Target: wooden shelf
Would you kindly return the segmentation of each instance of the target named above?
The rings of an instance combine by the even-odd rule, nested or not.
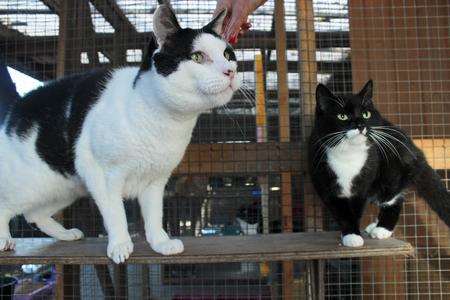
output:
[[[414,248],[408,243],[391,238],[383,241],[370,239],[366,239],[363,248],[352,248],[344,247],[339,244],[340,238],[338,232],[315,232],[313,233],[299,233],[241,236],[207,237],[198,238],[190,237],[182,237],[185,247],[185,252],[180,255],[172,256],[164,256],[154,253],[145,241],[139,238],[135,240],[135,251],[127,262],[139,264],[178,264],[201,263],[250,262],[274,261],[332,259],[358,257],[389,256],[397,255],[408,256],[414,255]],[[0,265],[5,264],[106,264],[111,262],[106,256],[106,238],[88,238],[80,241],[68,242],[56,241],[50,238],[24,238],[16,240],[16,251],[0,253]]]

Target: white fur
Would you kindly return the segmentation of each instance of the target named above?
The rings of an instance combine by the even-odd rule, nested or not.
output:
[[[392,236],[392,231],[389,231],[388,229],[381,227],[376,227],[372,229],[370,233],[370,236],[375,239],[386,239]]]
[[[258,229],[259,225],[258,223],[252,224],[250,224],[243,220],[239,218],[235,218],[238,222],[242,231],[245,235],[254,235],[258,233]]]
[[[342,237],[342,244],[347,247],[360,247],[364,245],[364,241],[362,237],[360,235],[354,234],[348,234]]]
[[[346,133],[346,137],[336,146],[327,150],[327,156],[328,164],[336,175],[337,179],[337,182],[341,188],[341,192],[340,197],[352,197],[352,187],[353,179],[359,174],[367,159],[369,146],[367,144],[367,139],[365,135],[354,132],[352,130]]]
[[[370,224],[366,227],[364,231],[368,234],[369,234],[369,236],[372,231],[377,225],[378,224],[378,220],[376,220],[376,221]]]
[[[132,84],[139,68],[129,67],[114,71],[95,105],[88,112],[75,148],[76,177],[67,178],[52,170],[35,152],[36,128],[25,140],[6,135],[4,127],[0,132],[0,251],[13,248],[7,222],[15,215],[24,214],[28,221],[35,222],[42,231],[53,237],[64,240],[81,239],[82,233],[76,229],[67,230],[50,217],[69,205],[80,196],[92,195],[102,215],[109,239],[107,254],[116,263],[124,262],[133,251],[133,244],[127,229],[127,223],[122,198],[138,197],[145,223],[146,237],[154,251],[167,255],[183,252],[183,243],[179,240],[171,240],[162,226],[164,187],[173,170],[182,159],[198,117],[202,112],[227,103],[240,84],[237,76],[224,76],[226,70],[236,71],[236,62],[227,61],[223,56],[226,45],[223,41],[208,34],[202,34],[195,40],[193,51],[202,51],[210,57],[211,61],[204,64],[187,61],[180,63],[178,70],[166,77],[159,75],[154,68],[143,74],[134,89]]]
[[[388,207],[396,204],[398,199],[399,198],[403,196],[403,195],[404,194],[400,193],[398,194],[390,200],[386,202],[383,202],[379,203],[379,206],[382,207]]]

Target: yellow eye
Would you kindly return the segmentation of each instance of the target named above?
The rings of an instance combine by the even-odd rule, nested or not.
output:
[[[371,116],[371,112],[370,111],[366,111],[362,113],[363,118],[365,119],[369,119]]]
[[[344,121],[348,120],[349,119],[347,115],[345,114],[341,114],[343,113],[339,114],[338,113],[337,117],[339,120]]]
[[[200,64],[203,63],[205,59],[204,55],[200,52],[195,52],[191,54],[191,59],[195,62]]]
[[[227,51],[224,52],[224,57],[228,60],[230,60],[231,57],[229,52]]]

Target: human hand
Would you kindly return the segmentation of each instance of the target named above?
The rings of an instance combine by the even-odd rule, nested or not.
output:
[[[227,10],[227,15],[224,21],[222,31],[222,36],[231,43],[237,43],[237,37],[248,31],[251,25],[247,20],[248,16],[261,5],[267,0],[218,0],[218,1],[214,15],[216,15],[222,11],[225,7]]]

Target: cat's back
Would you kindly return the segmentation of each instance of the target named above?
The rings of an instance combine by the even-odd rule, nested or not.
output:
[[[49,83],[29,93],[12,105],[3,128],[0,133],[2,140],[0,148],[10,148],[14,143],[17,155],[26,148],[28,152],[35,150],[39,158],[47,164],[52,170],[64,174],[74,174],[74,153],[73,148],[82,126],[85,117],[90,107],[97,101],[102,89],[103,82],[109,77],[109,70],[96,70],[90,72],[66,77]],[[14,156],[14,151],[9,153]]]

